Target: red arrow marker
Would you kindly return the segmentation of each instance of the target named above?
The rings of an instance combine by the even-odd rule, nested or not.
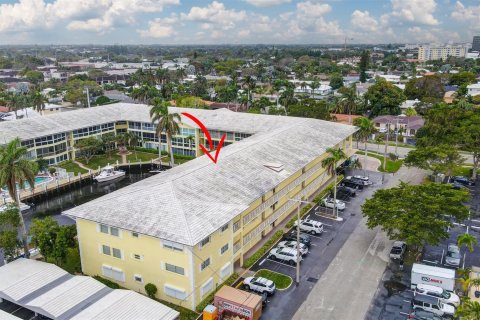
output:
[[[223,145],[224,141],[226,137],[226,134],[223,135],[220,141],[215,153],[215,157],[211,156],[210,152],[214,151],[213,146],[213,142],[211,138],[211,136],[208,130],[205,126],[199,119],[192,115],[186,112],[182,112],[181,114],[189,118],[193,121],[200,127],[204,134],[207,139],[208,139],[210,150],[208,151],[204,145],[200,144],[200,147],[209,158],[216,164],[217,162],[220,150]]]

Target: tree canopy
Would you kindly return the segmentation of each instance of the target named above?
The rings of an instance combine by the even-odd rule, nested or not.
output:
[[[450,185],[433,183],[418,185],[411,185],[402,182],[398,187],[376,191],[372,198],[367,200],[362,206],[363,215],[367,218],[367,224],[369,228],[381,227],[386,232],[390,239],[404,240],[407,244],[418,248],[426,244],[437,245],[443,240],[448,238],[447,228],[452,226],[452,221],[444,216],[452,216],[457,221],[462,221],[468,218],[468,209],[463,203],[469,199],[469,191],[453,189]]]
[[[444,86],[441,77],[438,75],[434,75],[430,76],[426,76],[419,78],[414,78],[410,80],[406,83],[404,92],[408,99],[415,99],[422,100],[425,98],[433,98],[438,100],[442,99],[445,93]]]
[[[368,88],[367,92],[365,93],[365,97],[369,102],[370,113],[370,117],[375,117],[379,115],[398,115],[401,113],[400,104],[406,100],[406,98],[401,89],[400,89],[391,83],[382,78],[377,78],[376,83]]]
[[[289,116],[300,117],[313,118],[325,120],[331,120],[330,109],[328,103],[322,100],[318,101],[314,99],[306,99],[289,106],[287,110]]]

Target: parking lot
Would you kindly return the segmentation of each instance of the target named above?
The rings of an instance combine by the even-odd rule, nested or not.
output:
[[[413,297],[413,293],[410,289],[411,266],[405,266],[404,270],[399,270],[399,265],[395,262],[390,262],[383,276],[369,310],[366,320],[404,320],[411,309],[410,301]],[[437,246],[425,246],[421,263],[435,266],[444,267],[445,255],[449,243],[456,243],[457,236],[466,232],[468,226],[468,232],[477,237],[480,241],[480,184],[477,179],[477,185],[470,188],[472,197],[469,203],[471,210],[471,219],[460,223],[454,223],[454,227],[449,230],[449,238],[443,241]],[[480,266],[480,250],[477,246],[473,252],[469,252],[466,248],[461,248],[461,267]]]
[[[268,257],[268,253],[263,256],[250,270],[255,271],[266,269],[290,276],[294,283],[287,289],[282,291],[278,290],[274,295],[268,298],[268,302],[263,314],[263,318],[268,319],[286,319],[290,320],[309,294],[315,284],[330,264],[351,233],[358,224],[362,217],[360,207],[363,203],[365,199],[370,197],[382,184],[382,174],[373,172],[367,172],[367,174],[374,184],[367,187],[362,191],[357,192],[357,196],[346,200],[346,209],[338,215],[344,220],[338,221],[321,215],[325,208],[314,207],[301,219],[311,219],[323,223],[324,231],[318,235],[309,235],[311,239],[311,245],[308,253],[301,262],[300,271],[300,283],[297,287],[295,283],[296,269],[295,265],[291,265],[283,261],[276,260]],[[364,174],[363,170],[352,172],[347,172],[347,174]]]

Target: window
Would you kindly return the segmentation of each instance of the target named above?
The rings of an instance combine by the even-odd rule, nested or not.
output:
[[[108,234],[109,233],[108,230],[108,226],[107,226],[103,224],[100,225],[100,230],[103,234],[104,233]]]
[[[187,296],[186,291],[178,288],[172,287],[174,286],[165,285],[164,287],[164,291],[166,295],[174,298],[182,300],[186,299]]]
[[[177,266],[171,264],[165,263],[165,269],[168,271],[172,272],[182,275],[186,274],[184,272],[184,268]]]
[[[132,237],[134,237],[138,238],[139,236],[139,234],[135,232],[133,232],[131,233]]]
[[[117,258],[122,259],[122,255],[121,250],[116,248],[112,248],[112,253],[113,257]]]
[[[201,263],[201,271],[202,271],[210,265],[210,258],[207,258],[206,260]]]
[[[134,280],[137,282],[143,283],[143,277],[140,275],[135,274],[134,276]]]
[[[183,251],[183,245],[173,242],[167,240],[163,240],[163,247],[169,249],[177,251]]]
[[[229,228],[229,223],[227,223],[221,227],[221,232],[223,232]]]
[[[107,265],[103,265],[102,268],[102,272],[103,276],[119,281],[124,282],[125,280],[125,275],[123,271],[119,269]]]
[[[231,274],[231,264],[230,262],[225,265],[224,265],[220,271],[220,277],[222,281]]]
[[[210,240],[210,236],[209,236],[205,238],[200,242],[200,247],[203,247],[210,242],[211,238]]]
[[[143,260],[143,256],[139,254],[133,254],[133,258],[137,260]]]
[[[102,245],[102,250],[103,254],[107,255],[111,255],[110,247],[105,245]]]
[[[200,291],[202,297],[208,293],[213,289],[213,278],[210,278],[208,281],[201,286]]]
[[[228,252],[229,246],[228,242],[227,244],[225,244],[222,248],[221,246],[220,254],[223,255],[227,250]]]
[[[239,230],[240,228],[240,222],[241,224],[240,220],[236,222],[233,224],[233,232],[235,232]]]
[[[118,228],[110,227],[110,234],[114,236],[117,236],[118,238],[119,234],[119,230]]]

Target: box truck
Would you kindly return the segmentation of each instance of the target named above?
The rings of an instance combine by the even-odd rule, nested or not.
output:
[[[411,277],[411,289],[415,288],[417,284],[427,284],[437,286],[442,288],[453,293],[455,285],[455,270],[445,268],[437,267],[414,263],[412,268]]]

